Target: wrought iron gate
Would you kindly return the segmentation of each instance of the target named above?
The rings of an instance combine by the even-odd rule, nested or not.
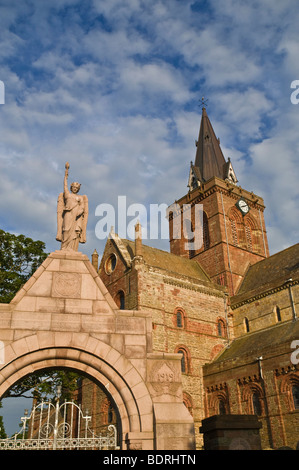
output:
[[[91,416],[83,414],[81,407],[74,403],[66,401],[60,405],[58,396],[56,400],[56,405],[50,402],[42,402],[38,405],[34,406],[29,416],[26,413],[21,419],[22,423],[22,429],[11,438],[4,439],[0,439],[0,450],[60,450],[64,449],[69,450],[107,450],[120,449],[117,445],[117,428],[113,425],[108,425],[106,433],[96,435],[90,428]]]

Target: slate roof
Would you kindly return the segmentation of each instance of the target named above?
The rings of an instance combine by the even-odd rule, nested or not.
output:
[[[185,276],[191,277],[197,279],[207,282],[211,282],[210,278],[197,261],[186,258],[155,248],[142,244],[142,255],[144,260],[147,265],[169,271]],[[135,250],[135,243],[132,241],[122,239],[122,242],[132,259],[134,258]]]
[[[260,261],[249,267],[242,283],[236,295],[231,298],[231,305],[233,306],[251,297],[268,291],[281,285],[290,279],[294,281],[299,279],[299,244],[296,244],[286,249]]]
[[[259,356],[272,350],[282,344],[286,344],[290,349],[291,342],[299,337],[299,319],[278,324],[266,329],[251,333],[245,335],[232,341],[232,342],[212,363],[217,363],[233,359],[239,359],[243,357],[252,355]]]

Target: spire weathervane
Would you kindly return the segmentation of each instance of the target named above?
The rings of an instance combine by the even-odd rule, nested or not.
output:
[[[201,102],[199,106],[203,109],[206,108],[208,99],[205,99],[204,96],[201,98]]]

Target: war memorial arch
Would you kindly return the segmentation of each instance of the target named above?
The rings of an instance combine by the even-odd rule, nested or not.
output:
[[[164,450],[179,449],[191,450],[195,448],[194,427],[193,419],[183,402],[180,360],[180,354],[152,353],[152,320],[149,312],[138,310],[119,310],[88,257],[77,250],[80,242],[84,242],[88,212],[88,201],[86,196],[77,196],[80,186],[72,184],[68,191],[68,165],[66,165],[64,192],[58,197],[58,226],[57,239],[61,241],[61,249],[51,253],[9,304],[0,304],[0,340],[4,346],[2,363],[0,367],[0,398],[14,384],[31,373],[51,368],[68,368],[89,376],[105,390],[115,405],[119,418],[119,448],[124,449]]]

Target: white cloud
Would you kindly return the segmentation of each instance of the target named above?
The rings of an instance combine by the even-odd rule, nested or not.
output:
[[[215,93],[213,100],[216,104],[221,121],[216,123],[223,133],[223,137],[236,140],[236,137],[242,140],[249,139],[253,141],[262,137],[265,129],[264,116],[271,117],[274,109],[274,104],[266,96],[264,92],[252,87],[248,87],[242,91],[230,90],[226,94]],[[238,131],[238,136],[232,135]],[[227,129],[231,126],[231,130]]]
[[[121,81],[124,88],[124,93],[132,93],[139,96],[144,94],[148,96],[157,96],[157,100],[161,99],[162,94],[164,99],[166,98],[171,99],[173,102],[182,103],[186,102],[190,97],[190,92],[189,92],[186,84],[181,76],[180,72],[173,67],[163,63],[159,64],[152,63],[144,64],[137,64],[130,61],[127,62],[122,71]]]
[[[0,144],[0,162],[2,178],[5,182],[0,190],[3,226],[15,231],[38,234],[53,248],[57,245],[51,234],[56,221],[56,200],[62,185],[65,161],[71,162],[70,177],[82,182],[82,192],[88,194],[91,208],[89,230],[90,241],[84,251],[93,250],[97,242],[94,233],[95,222],[94,209],[101,201],[116,204],[118,195],[127,194],[129,203],[171,202],[185,194],[190,161],[194,159],[200,121],[198,99],[206,93],[209,100],[208,112],[226,157],[230,157],[240,182],[245,188],[262,194],[266,202],[272,247],[277,251],[286,244],[294,243],[298,234],[294,220],[296,211],[297,151],[298,146],[296,108],[290,104],[290,82],[297,78],[298,66],[296,41],[298,37],[296,3],[292,0],[275,4],[267,0],[248,2],[229,0],[220,4],[210,0],[205,10],[200,2],[96,0],[84,3],[73,0],[56,1],[46,4],[36,1],[24,3],[21,11],[13,0],[3,9],[0,21],[2,38],[6,49],[0,53],[2,79],[6,86],[6,104],[0,108],[1,139]],[[278,207],[284,208],[281,218],[277,215]],[[20,210],[20,200],[24,205],[24,210]]]
[[[269,227],[269,241],[272,254],[292,244],[297,243],[299,232],[298,228],[299,212],[297,204],[299,197],[299,189],[298,185],[299,177],[299,147],[298,136],[294,132],[294,128],[299,125],[299,116],[291,107],[289,113],[284,113],[280,117],[276,126],[272,131],[270,137],[250,146],[248,151],[251,159],[251,164],[246,164],[242,171],[241,177],[243,186],[247,187],[251,186],[254,192],[263,197],[266,207],[265,217]]]

